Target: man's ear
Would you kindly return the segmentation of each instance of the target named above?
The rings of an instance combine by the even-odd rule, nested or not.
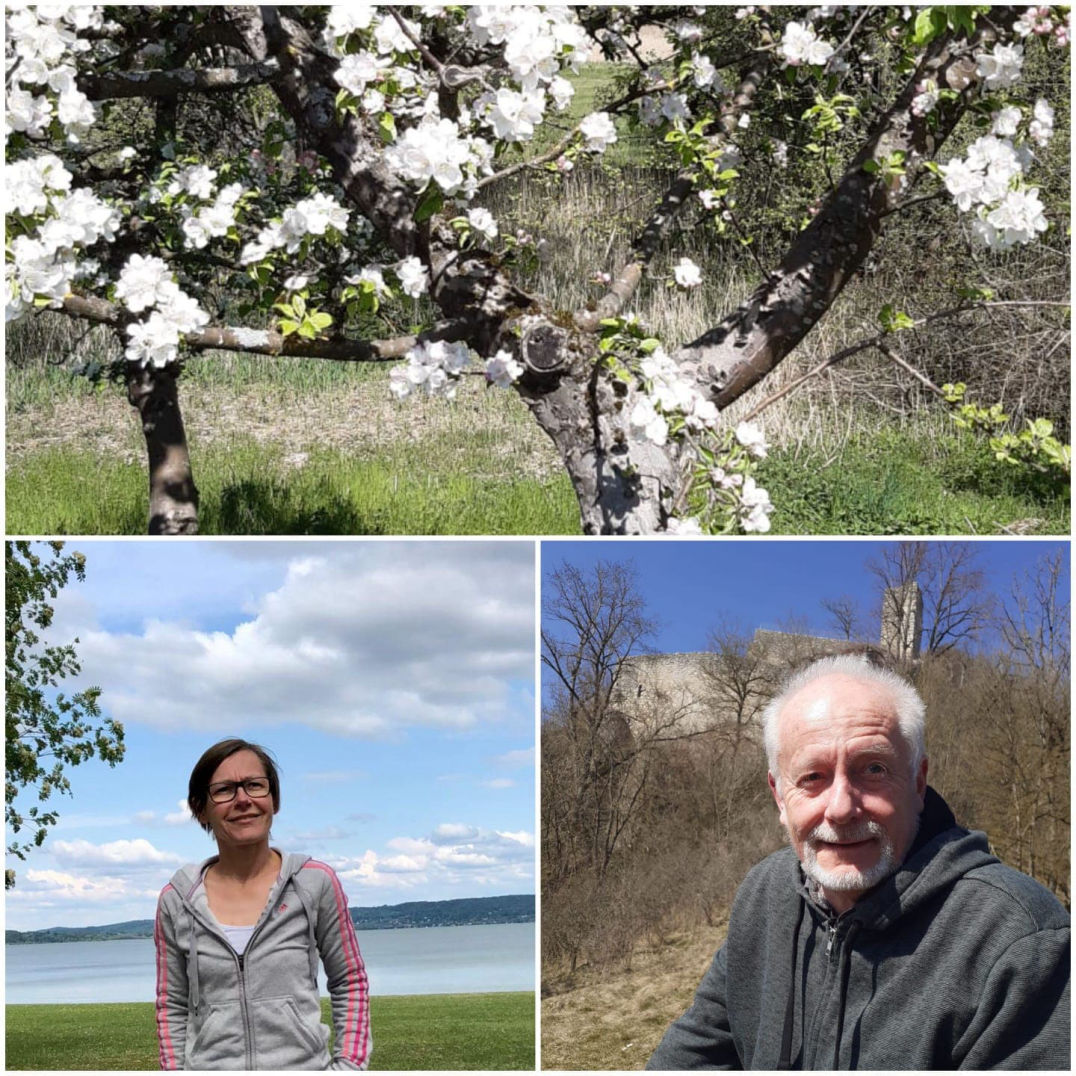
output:
[[[785,808],[783,800],[777,786],[777,781],[772,772],[767,772],[767,780],[772,793],[779,810],[779,817],[782,825],[787,825],[785,812]]]
[[[925,755],[921,761],[916,773],[916,789],[920,804],[921,811],[925,804],[925,793],[927,782],[928,759]]]

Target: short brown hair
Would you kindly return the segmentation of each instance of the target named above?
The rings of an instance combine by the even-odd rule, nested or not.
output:
[[[188,790],[188,806],[192,815],[207,833],[211,831],[210,825],[198,819],[206,808],[209,798],[209,783],[215,771],[225,759],[242,750],[249,750],[259,758],[269,781],[275,814],[280,809],[280,791],[278,771],[275,762],[268,751],[259,745],[239,738],[228,738],[217,743],[206,750],[196,764],[191,774]]]

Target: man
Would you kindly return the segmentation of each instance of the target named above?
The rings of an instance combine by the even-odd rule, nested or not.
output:
[[[990,855],[985,835],[959,828],[948,806],[926,783],[923,703],[912,685],[856,653],[820,659],[793,677],[765,711],[763,720],[770,784],[791,848],[774,853],[750,871],[735,899],[727,935],[686,1014],[671,1025],[648,1064],[650,1069],[1069,1069],[1069,915],[1048,890]]]

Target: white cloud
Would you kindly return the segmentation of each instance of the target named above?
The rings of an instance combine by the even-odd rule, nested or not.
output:
[[[140,866],[182,863],[182,857],[156,849],[149,841],[141,838],[132,840],[120,840],[97,845],[84,840],[67,841],[55,840],[50,843],[49,850],[58,862],[66,865],[89,866]]]
[[[60,902],[111,903],[143,894],[134,893],[126,879],[106,876],[82,877],[68,873],[52,870],[31,869],[20,872],[17,887],[6,896],[9,901],[14,895],[20,900],[46,906]]]
[[[164,816],[164,823],[171,826],[180,825],[184,825],[192,821],[193,817],[186,799],[182,797],[177,803],[178,811],[169,813]]]
[[[481,782],[483,786],[492,789],[505,789],[514,787],[516,783],[512,780],[507,778],[495,778]]]
[[[172,729],[260,728],[301,718],[306,725],[350,737],[393,737],[413,726],[458,729],[504,720],[518,694],[518,683],[533,680],[533,550],[529,543],[502,542],[364,543],[360,547],[312,545],[289,564],[284,581],[253,603],[253,611],[231,631],[208,631],[174,620],[148,620],[138,632],[82,631],[79,660],[103,688],[102,704],[116,719]]]
[[[474,838],[480,833],[476,827],[460,823],[443,823],[436,827],[434,833],[434,840],[440,842],[461,840]]]
[[[330,862],[343,878],[359,891],[368,888],[406,889],[421,886],[450,886],[463,883],[472,888],[525,885],[533,881],[534,855],[534,839],[531,833],[489,830],[460,823],[445,823],[436,827],[434,833],[427,837],[396,836],[385,843],[392,854],[383,856],[369,849],[359,858],[342,857]]]
[[[528,748],[509,751],[495,758],[494,760],[497,764],[508,766],[533,767],[535,760],[535,750],[533,746]]]

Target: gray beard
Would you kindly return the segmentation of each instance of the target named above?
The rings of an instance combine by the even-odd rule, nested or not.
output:
[[[801,865],[805,875],[819,886],[837,892],[860,892],[874,887],[894,873],[899,865],[896,861],[892,843],[885,831],[877,822],[868,821],[858,826],[848,827],[839,830],[824,823],[814,828],[804,840]],[[848,841],[861,840],[872,836],[878,841],[880,850],[877,862],[865,871],[846,866],[838,870],[831,870],[821,867],[817,861],[817,843],[827,841]]]

